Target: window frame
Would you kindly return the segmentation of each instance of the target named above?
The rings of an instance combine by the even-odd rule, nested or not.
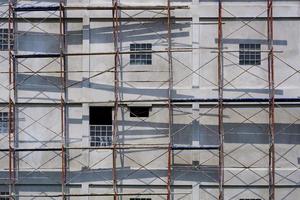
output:
[[[7,112],[0,112],[0,134],[4,134],[9,132],[9,113]]]
[[[1,191],[0,194],[0,200],[9,200],[9,197],[2,197],[2,195],[9,196],[10,195],[8,191]]]
[[[9,49],[9,40],[8,42],[9,36],[8,36],[9,34],[9,29],[7,28],[0,28],[0,51],[8,51]],[[11,39],[10,48],[13,49],[14,42],[13,41],[13,30],[12,28],[10,32],[11,34]]]
[[[130,54],[130,62],[129,60],[130,65],[152,65],[152,54],[151,52],[147,53],[140,53],[140,51],[152,51],[152,44],[150,43],[134,43],[130,44],[130,52],[133,52],[131,53]],[[137,53],[134,53],[135,52]]]
[[[100,147],[111,146],[112,144],[112,132],[113,126],[111,125],[90,125],[90,146],[93,147]]]
[[[261,44],[259,43],[240,43],[239,46],[239,65],[258,65],[256,66],[261,65]]]
[[[113,124],[112,117],[112,107],[100,106],[90,106],[89,109],[89,143],[91,147],[111,146],[112,144],[112,135],[113,127],[112,122]]]

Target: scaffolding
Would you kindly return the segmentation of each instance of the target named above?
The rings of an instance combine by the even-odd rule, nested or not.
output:
[[[224,78],[224,60],[231,62],[225,55],[239,51],[233,50],[226,51],[223,45],[223,39],[228,38],[231,34],[224,36],[223,28],[226,20],[222,19],[224,13],[237,17],[223,6],[222,0],[218,0],[218,17],[216,21],[217,29],[217,47],[205,47],[217,53],[217,78],[218,97],[209,99],[193,98],[173,98],[174,81],[173,76],[173,53],[183,53],[192,52],[193,48],[174,48],[172,42],[172,25],[176,20],[171,11],[188,9],[188,6],[171,6],[171,0],[166,0],[165,5],[157,6],[124,6],[117,0],[112,0],[112,6],[70,6],[65,4],[64,0],[60,0],[59,4],[55,4],[50,6],[34,5],[19,6],[14,0],[8,0],[8,25],[9,97],[8,101],[9,119],[9,148],[1,148],[1,152],[7,152],[9,156],[9,183],[9,198],[14,199],[21,197],[31,197],[58,198],[67,199],[73,197],[101,197],[108,196],[116,200],[123,196],[153,196],[157,195],[169,200],[175,194],[172,190],[172,179],[174,156],[174,151],[208,151],[218,158],[218,166],[216,166],[218,173],[218,195],[207,192],[216,199],[224,200],[224,189],[227,181],[224,177],[224,158],[232,156],[224,148],[224,139],[226,132],[224,128],[224,110],[231,109],[226,106],[232,103],[249,104],[253,103],[262,106],[263,112],[267,103],[269,116],[268,131],[269,141],[268,164],[268,174],[269,200],[275,200],[275,106],[280,107],[281,103],[299,103],[299,98],[275,98],[274,69],[274,57],[276,52],[273,47],[273,0],[267,0],[266,11],[268,51],[260,51],[267,54],[268,70],[268,90],[269,98],[248,97],[244,98],[224,98],[224,88],[229,85],[235,78],[229,81]],[[138,11],[140,10],[157,11],[166,15],[163,19],[166,24],[166,36],[167,45],[166,49],[159,50],[139,51],[139,53],[166,54],[168,65],[168,80],[162,82],[167,84],[167,98],[153,99],[141,99],[123,100],[120,94],[120,78],[122,71],[121,56],[133,53],[129,51],[123,51],[120,45],[120,38],[122,23],[121,13],[128,11]],[[68,88],[106,73],[114,73],[113,88],[114,100],[101,103],[113,103],[113,114],[112,145],[104,147],[75,147],[69,146],[67,125],[68,121],[67,116],[69,102],[67,96]],[[19,104],[24,106],[34,104],[30,102],[18,103],[18,86],[35,74],[36,75],[58,88],[60,92],[60,100],[47,103],[60,110],[60,129],[59,134],[61,147],[35,147],[31,148],[18,146],[17,135],[20,130],[16,129],[17,112]],[[165,184],[165,192],[155,193],[132,193],[122,192],[118,178],[117,158],[120,151],[125,150],[148,150],[159,149],[164,151],[163,155],[167,155],[166,180],[162,180]],[[132,104],[137,102],[143,103],[159,102],[165,104],[168,111],[168,142],[164,144],[119,144],[118,139],[118,112],[120,108],[127,109],[126,104]],[[114,50],[110,51],[83,53],[71,53],[67,52],[66,32],[67,10],[106,11],[112,11],[113,42]],[[69,152],[74,150],[82,150],[111,151],[112,159],[112,193],[94,193],[80,194],[68,192],[68,167]],[[179,103],[208,103],[218,110],[218,145],[185,146],[175,145],[172,140],[174,135],[173,126],[173,112]],[[15,188],[18,183],[17,171],[18,153],[23,151],[28,153],[48,151],[60,156],[61,164],[61,194],[18,195]],[[16,45],[11,45],[21,35],[17,31],[17,24],[20,19],[24,20],[28,23],[33,23],[17,14],[20,12],[52,12],[45,18],[56,16],[59,24],[59,52],[53,53],[18,53]],[[102,56],[109,55],[114,56],[114,65],[105,71],[97,72],[84,80],[69,84],[67,82],[68,73],[67,58],[79,56]],[[50,72],[59,74],[60,82],[54,83],[42,77],[39,73],[53,62],[59,63],[59,70]],[[38,59],[48,58],[52,61],[35,71],[18,60],[22,59]],[[31,74],[24,80],[16,84],[16,77],[18,73],[18,65],[23,65]],[[144,166],[126,157],[139,166],[138,170],[143,169],[150,171],[146,166],[155,160],[152,160]],[[235,111],[245,119],[242,123],[248,121],[260,111],[249,117]],[[243,26],[250,26],[249,23],[261,15],[262,13],[247,22],[243,22]],[[126,16],[135,21],[134,16]],[[241,73],[249,73],[248,69]],[[230,151],[238,150],[241,146]],[[197,73],[193,69],[191,74]],[[234,178],[239,174],[233,174]],[[34,120],[33,124],[39,121]],[[261,179],[266,179],[260,175]],[[243,166],[247,168],[252,166]],[[46,116],[49,112],[42,116]]]
[[[119,196],[138,195],[129,193],[120,193],[118,189],[117,172],[116,168],[117,151],[127,149],[162,149],[167,151],[168,159],[166,189],[166,193],[151,193],[142,195],[163,195],[169,200],[171,197],[171,171],[172,153],[173,149],[180,150],[187,149],[191,150],[214,149],[217,147],[209,146],[195,147],[191,148],[187,147],[173,147],[171,142],[172,126],[172,51],[181,52],[189,52],[189,49],[184,49],[172,50],[171,42],[171,10],[178,9],[186,9],[186,6],[171,6],[168,0],[165,6],[120,6],[118,0],[112,0],[112,7],[102,6],[88,6],[84,7],[70,6],[66,6],[63,0],[60,1],[59,5],[32,5],[18,6],[16,1],[9,0],[9,31],[15,31],[8,36],[18,36],[15,27],[16,16],[22,18],[22,16],[15,14],[19,12],[54,12],[49,17],[56,15],[59,20],[59,53],[41,53],[19,54],[16,49],[9,48],[9,76],[9,80],[11,87],[10,92],[9,111],[9,128],[10,132],[9,137],[9,180],[9,187],[10,185],[9,196],[11,200],[17,197],[60,197],[65,200],[67,197],[86,196],[111,196],[116,200]],[[168,97],[169,123],[168,136],[169,134],[169,143],[165,145],[125,145],[121,146],[117,143],[118,127],[118,110],[122,103],[119,98],[119,90],[120,58],[120,54],[129,54],[132,52],[121,52],[119,47],[120,21],[120,10],[146,10],[165,11],[166,15],[168,38],[168,47],[166,50],[152,51],[139,51],[139,53],[167,53],[169,62],[169,81]],[[98,73],[88,79],[98,76],[105,72],[114,71],[114,97],[113,138],[112,147],[88,147],[76,148],[68,147],[68,143],[66,135],[66,112],[67,108],[66,89],[80,82],[69,85],[66,84],[67,69],[65,60],[67,56],[90,56],[92,55],[114,55],[114,66],[106,71]],[[61,129],[60,133],[61,141],[61,148],[18,148],[15,146],[16,142],[15,137],[14,118],[17,101],[17,86],[15,82],[16,70],[16,64],[19,64],[18,59],[34,59],[37,58],[53,58],[59,60],[60,70],[52,73],[60,73],[60,84],[56,86],[61,89],[60,102],[53,102],[60,110],[60,119]],[[66,50],[65,27],[66,17],[66,10],[112,10],[113,35],[114,51],[110,52],[82,53],[67,53]],[[67,167],[68,151],[77,149],[102,150],[111,150],[113,163],[112,169],[113,193],[89,194],[71,194],[67,192]],[[16,167],[15,166],[16,159],[15,152],[34,152],[36,151],[53,151],[60,154],[61,160],[61,195],[16,195],[15,188],[16,179],[15,174]],[[48,64],[37,71],[34,71],[25,66],[32,74],[27,79],[31,76],[36,75],[44,68],[48,66]],[[16,41],[16,38],[9,38],[9,41]],[[30,20],[23,19],[30,23]],[[7,151],[5,148],[0,151]],[[146,167],[142,166],[141,167],[146,169]]]

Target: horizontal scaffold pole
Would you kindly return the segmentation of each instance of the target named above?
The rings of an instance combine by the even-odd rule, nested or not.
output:
[[[117,145],[115,148],[118,149],[128,149],[126,150],[134,149],[139,149],[141,150],[146,149],[159,149],[166,150],[170,147],[167,145]],[[218,145],[213,145],[193,146],[183,146],[175,145],[177,146],[172,146],[171,149],[176,150],[216,150],[218,149]],[[15,148],[11,149],[17,152],[23,152],[34,151],[38,152],[53,151],[61,151],[62,148]],[[114,148],[113,146],[100,146],[98,147],[64,147],[64,149],[73,150],[113,150]],[[9,151],[9,149],[0,149],[0,152],[5,152]]]
[[[24,12],[43,11],[59,11],[60,7],[60,5],[53,4],[49,5],[33,5],[27,4],[25,5],[18,5],[14,7],[14,11],[17,12]],[[111,10],[116,9],[116,7],[110,6],[78,6],[75,5],[71,6],[66,5],[62,7],[64,8],[62,9],[69,10]],[[122,10],[165,10],[169,7],[157,5],[158,6],[132,6],[121,5],[117,6],[117,9]],[[171,10],[180,9],[189,9],[189,7],[187,6],[171,6],[170,8]]]

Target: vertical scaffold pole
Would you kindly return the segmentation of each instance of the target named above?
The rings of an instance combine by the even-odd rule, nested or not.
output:
[[[66,143],[66,107],[65,103],[66,95],[66,81],[65,72],[66,68],[65,61],[65,54],[64,56],[66,43],[65,42],[65,17],[64,0],[61,0],[60,3],[59,15],[60,31],[60,40],[59,38],[60,44],[60,68],[61,90],[61,98],[60,102],[61,120],[61,157],[62,161],[61,170],[61,181],[62,199],[65,200],[66,198],[66,180],[67,172],[66,151],[66,147],[65,149]]]
[[[222,36],[223,38],[222,19],[222,0],[219,0],[218,9],[218,123],[219,143],[219,196],[218,200],[223,200],[224,198],[224,187],[223,189],[224,183],[224,137],[223,116],[224,108],[223,103],[223,75],[224,77],[223,70],[223,64],[222,60],[223,56],[222,50],[223,50]]]
[[[118,0],[112,0],[113,8],[112,12],[113,18],[113,31],[114,51],[115,51],[114,58],[114,106],[113,137],[113,153],[113,167],[112,174],[113,184],[114,200],[118,200],[117,176],[116,166],[117,154],[117,150],[116,148],[117,144],[118,124],[117,120],[118,120],[119,98],[119,81],[120,59],[119,39],[120,23],[120,14]]]
[[[273,0],[268,0],[267,3],[267,15],[268,37],[268,72],[269,94],[269,200],[275,200],[275,115],[275,95],[274,90],[275,92],[274,83],[274,62],[273,41]]]
[[[167,175],[167,200],[170,200],[171,196],[171,173],[172,167],[171,169],[172,159],[172,133],[173,115],[172,100],[173,80],[173,74],[172,53],[171,51],[172,47],[172,36],[171,15],[171,4],[170,0],[167,0],[167,30],[168,50],[168,70],[169,74],[168,83],[169,83],[168,90],[168,112],[169,118],[168,125],[169,123],[168,130],[169,143],[168,154],[168,163],[167,170],[168,168]]]
[[[16,140],[15,133],[15,108],[16,94],[15,89],[16,91],[15,74],[15,58],[13,54],[13,50],[14,46],[13,44],[15,40],[14,39],[14,4],[13,0],[9,0],[8,9],[8,52],[9,60],[8,58],[9,64],[9,99],[8,101],[9,111],[8,115],[9,119],[9,170],[9,199],[12,200],[16,198],[14,197],[15,191],[15,184],[16,180],[15,165],[15,142],[16,144],[15,138]]]

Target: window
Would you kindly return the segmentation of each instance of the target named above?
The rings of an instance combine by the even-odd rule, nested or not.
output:
[[[110,107],[90,107],[90,144],[92,147],[103,146],[110,146],[112,143],[112,108]]]
[[[130,44],[130,51],[133,52],[137,52],[135,53],[131,53],[130,56],[130,64],[133,65],[151,65],[152,63],[152,54],[150,53],[138,53],[141,51],[151,51],[152,49],[152,44],[148,43],[136,44],[136,43],[134,44]]]
[[[130,200],[151,200],[151,198],[130,198]]]
[[[8,113],[6,112],[0,112],[0,133],[8,133]]]
[[[112,142],[112,126],[104,125],[91,125],[90,128],[90,144],[92,147],[103,146],[111,146]]]
[[[261,45],[259,44],[240,44],[239,47],[239,64],[242,65],[260,65],[261,63]]]
[[[148,107],[130,107],[130,117],[149,117],[149,112],[150,108]]]
[[[0,192],[0,200],[9,200],[9,196],[8,198],[9,192]],[[5,196],[5,197],[4,198],[4,196]]]
[[[8,35],[9,37],[8,29],[0,29],[0,51],[5,51],[9,50],[9,46],[8,43],[9,39]],[[13,48],[13,41],[11,41],[11,48]],[[11,31],[11,36],[12,34],[12,29]]]

